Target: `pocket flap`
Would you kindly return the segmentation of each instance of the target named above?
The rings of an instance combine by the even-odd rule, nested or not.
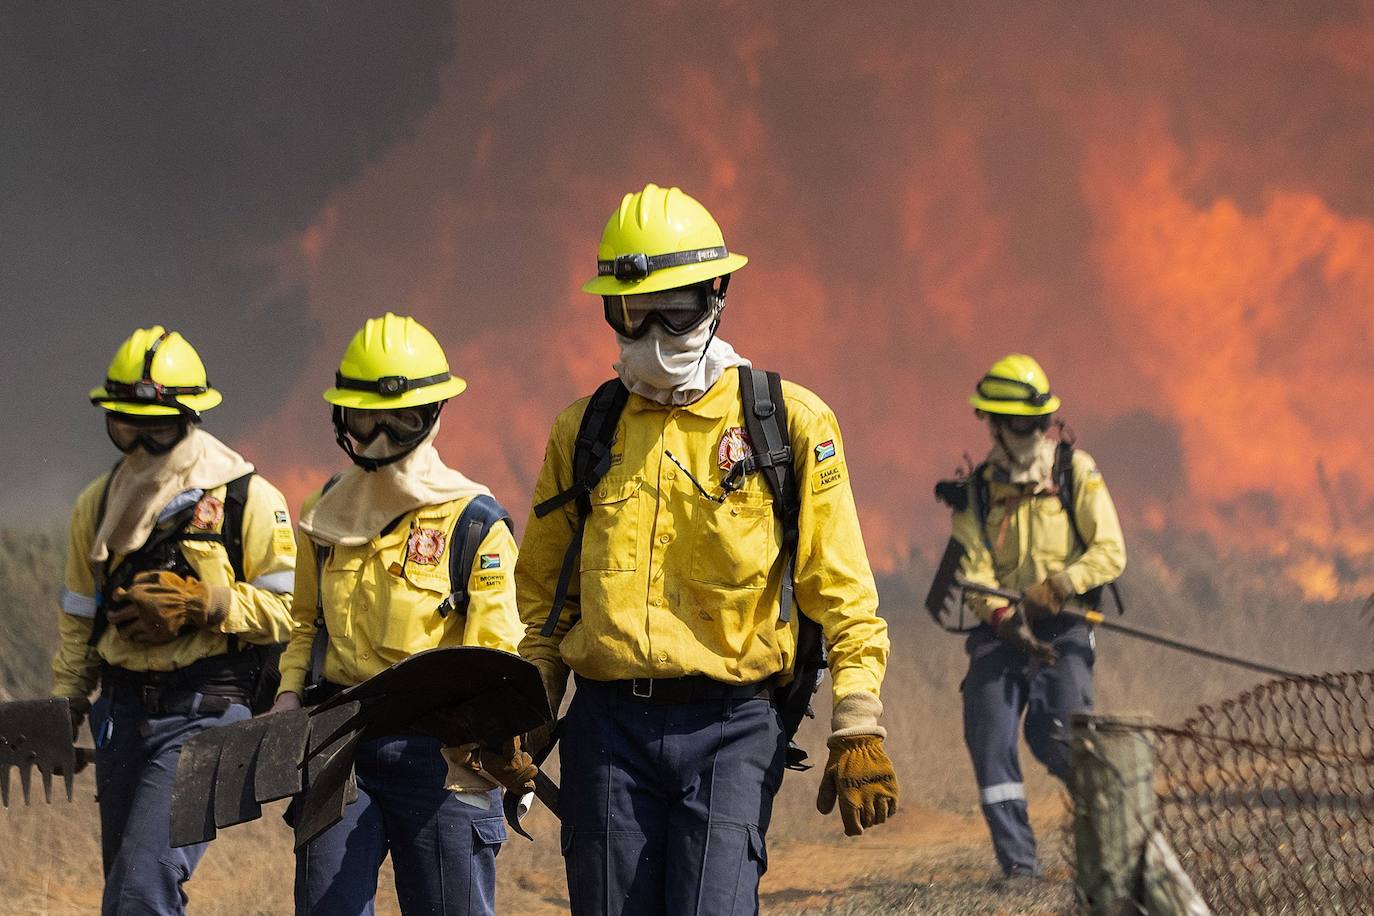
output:
[[[473,820],[474,844],[497,845],[504,843],[508,837],[505,822],[501,817],[490,817]]]
[[[768,864],[766,846],[764,836],[757,826],[751,824],[746,826],[751,856],[766,870]]]
[[[642,480],[636,476],[631,478],[603,479],[591,494],[590,499],[593,505],[607,505],[625,501],[635,494],[642,485]]]

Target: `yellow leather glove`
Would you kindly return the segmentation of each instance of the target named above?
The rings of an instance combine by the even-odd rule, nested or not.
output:
[[[845,835],[860,836],[865,829],[884,822],[897,811],[899,790],[893,765],[883,749],[883,737],[875,734],[850,735],[829,739],[830,755],[823,774],[817,801],[817,810],[823,814],[830,814],[838,799]]]
[[[477,757],[480,769],[508,790],[522,795],[534,791],[534,780],[539,769],[534,765],[532,757],[522,747],[520,738],[512,737],[503,743],[499,749],[479,747]]]
[[[1027,619],[1032,622],[1060,613],[1066,601],[1074,595],[1073,588],[1066,575],[1061,572],[1049,577],[1043,581],[1027,588],[1023,593],[1023,603]]]
[[[122,635],[134,641],[147,644],[164,644],[173,640],[186,630],[216,626],[225,620],[232,597],[232,591],[224,587],[209,587],[195,578],[185,578],[166,570],[149,570],[136,575],[129,587],[116,589],[111,598],[119,607],[109,613],[108,620],[117,627]]]

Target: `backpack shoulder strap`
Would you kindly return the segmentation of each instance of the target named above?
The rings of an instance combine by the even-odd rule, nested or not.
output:
[[[1086,551],[1089,546],[1080,529],[1076,513],[1076,485],[1073,461],[1075,448],[1073,442],[1061,441],[1056,450],[1054,469],[1054,478],[1061,502],[1070,522],[1071,527],[1080,550]],[[1110,593],[1119,615],[1125,614],[1125,606],[1117,582],[1113,581],[1090,591],[1084,597],[1091,606],[1102,611],[1101,600],[1103,593]]]
[[[629,396],[629,391],[618,378],[603,383],[588,402],[582,417],[572,459],[572,483],[569,488],[534,507],[535,517],[542,518],[575,499],[578,510],[578,522],[564,557],[551,609],[540,633],[547,638],[554,635],[565,604],[573,573],[579,557],[587,517],[591,511],[590,494],[611,466],[611,448],[619,420]]]
[[[243,561],[243,524],[249,485],[254,472],[250,472],[225,484],[224,514],[221,529],[223,541],[236,581],[245,581],[245,575]]]
[[[452,611],[462,615],[466,615],[470,601],[468,583],[481,545],[494,525],[503,522],[514,531],[510,515],[492,496],[478,495],[469,501],[460,514],[450,537],[449,559],[450,595],[438,606],[439,616],[445,616]]]
[[[330,551],[329,546],[314,542],[316,570],[315,632],[311,643],[310,660],[306,683],[306,689],[319,685],[323,679],[323,671],[329,640],[323,605],[323,576],[324,566]],[[327,480],[321,489],[321,496],[338,482],[343,473],[336,473]]]
[[[990,508],[990,488],[987,478],[988,464],[985,460],[973,469],[968,482],[968,499],[973,508],[978,530],[983,542],[989,553],[993,553],[993,544],[987,532],[987,524]]]
[[[753,468],[762,472],[774,496],[774,509],[783,526],[782,550],[785,566],[780,592],[779,619],[785,623],[790,620],[795,600],[795,571],[796,551],[799,538],[799,501],[794,477],[793,456],[787,425],[786,407],[781,388],[781,378],[779,374],[741,366],[738,370],[744,420],[755,454],[751,460]]]
[[[1075,449],[1073,443],[1062,440],[1056,448],[1053,477],[1060,501],[1069,519],[1071,527],[1080,550],[1086,550],[1088,546],[1079,528],[1076,513],[1076,489],[1074,477],[1073,458]]]

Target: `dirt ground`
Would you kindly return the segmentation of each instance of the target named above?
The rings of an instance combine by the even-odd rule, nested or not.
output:
[[[1051,879],[1030,887],[1006,888],[1000,883],[977,810],[959,813],[911,807],[902,810],[894,821],[860,839],[844,839],[835,824],[816,817],[792,826],[784,823],[769,843],[770,866],[762,887],[762,911],[767,914],[864,914],[1058,914],[1074,911],[1062,830],[1066,816],[1061,799],[1049,798],[1032,807]],[[74,803],[13,807],[0,815],[0,916],[86,914],[98,911],[100,890],[96,808],[84,773]],[[277,916],[291,912],[292,862],[289,837],[276,805],[269,808],[261,820],[222,831],[187,888],[191,916]],[[536,811],[527,823],[536,839],[533,844],[514,836],[499,855],[498,911],[523,916],[549,916],[567,912],[566,890],[553,821],[547,812]],[[390,869],[383,871],[377,913],[397,914]]]

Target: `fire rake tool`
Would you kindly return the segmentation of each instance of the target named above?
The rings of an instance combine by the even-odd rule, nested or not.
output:
[[[22,794],[25,804],[30,803],[32,772],[35,768],[40,773],[45,801],[52,802],[52,782],[54,775],[61,775],[69,802],[73,797],[74,774],[94,758],[92,749],[75,747],[68,699],[64,697],[51,698],[13,701],[0,703],[0,806],[9,807],[10,769],[18,769]]]
[[[1082,620],[1094,626],[1196,656],[1273,676],[1289,678],[1305,676],[1300,673],[1243,657],[1205,648],[1141,627],[1124,624],[1106,617],[1097,610],[1070,604],[1065,606],[1061,612]],[[1024,598],[1019,592],[986,586],[968,581],[961,575],[956,575],[954,581],[957,586],[965,590],[1001,598],[1019,606]]]

